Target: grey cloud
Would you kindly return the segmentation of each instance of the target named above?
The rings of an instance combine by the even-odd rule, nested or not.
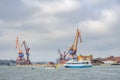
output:
[[[34,14],[34,9],[31,9],[25,6],[21,1],[22,0],[15,1],[17,0],[1,0],[0,3],[0,19],[6,21],[15,21],[19,20],[17,21],[23,20],[29,17],[29,15],[30,17],[33,12]]]

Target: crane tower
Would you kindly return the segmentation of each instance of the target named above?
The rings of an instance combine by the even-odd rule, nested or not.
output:
[[[75,58],[73,57],[77,57],[76,53],[77,51],[78,40],[79,38],[81,43],[82,43],[81,34],[78,28],[77,30],[74,41],[72,45],[68,51],[70,57]]]
[[[19,46],[19,41],[17,36],[16,41],[16,47],[18,51],[18,56],[16,60],[16,64],[18,65],[22,65],[25,64],[24,54],[23,54],[20,44]]]
[[[23,44],[26,52],[27,58],[26,56],[25,64],[30,65],[28,64],[32,64],[31,63],[29,59],[29,54],[30,56],[29,51],[30,49],[27,44],[25,40],[24,40],[21,46],[22,48]]]

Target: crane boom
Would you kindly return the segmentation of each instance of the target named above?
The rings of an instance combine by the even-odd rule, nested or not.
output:
[[[22,44],[21,45],[22,48],[23,44],[26,52],[26,54],[29,54],[30,47],[29,49],[28,46],[25,40],[24,40]]]
[[[18,37],[16,39],[16,47],[18,50],[19,52],[21,50],[21,46],[20,48]]]
[[[62,58],[62,54],[59,48],[58,51],[58,52],[60,56],[60,58]]]
[[[76,54],[77,50],[78,40],[79,37],[80,39],[81,44],[82,43],[81,34],[78,28],[76,34],[76,35],[73,43],[68,52],[70,54]]]

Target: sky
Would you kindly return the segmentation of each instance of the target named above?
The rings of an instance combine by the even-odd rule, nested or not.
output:
[[[94,58],[101,57],[116,56],[120,56],[120,35],[119,37],[120,31],[120,26],[119,28],[120,22],[120,9],[119,11],[120,5],[120,0],[0,0],[0,59],[5,59],[9,60],[11,59],[16,60],[17,56],[18,58],[18,53],[15,44],[16,37],[19,37],[19,41],[20,45],[24,39],[27,43],[30,50],[30,60],[33,61],[53,61],[60,57],[59,56],[58,49],[60,49],[62,53],[63,51],[67,52],[70,47],[72,46],[76,32],[77,28],[80,30],[82,38],[82,43],[81,45],[79,41],[78,43],[78,47],[77,54],[85,55],[89,55],[92,54]],[[25,54],[24,48],[22,48],[22,49]]]

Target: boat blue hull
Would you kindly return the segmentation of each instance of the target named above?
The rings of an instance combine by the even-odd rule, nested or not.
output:
[[[67,68],[89,68],[93,66],[91,66],[64,66]]]

